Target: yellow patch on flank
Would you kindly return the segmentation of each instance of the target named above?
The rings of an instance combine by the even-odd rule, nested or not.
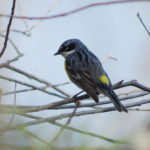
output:
[[[64,67],[67,74],[70,79],[70,75],[71,76],[67,68],[67,65],[65,61],[64,63]]]
[[[65,70],[67,69],[66,62],[64,62],[64,66]]]
[[[103,83],[108,85],[109,84],[109,80],[107,76],[105,75],[103,75],[99,77],[99,80]]]
[[[4,89],[0,88],[0,96],[4,95],[3,94],[3,90]]]

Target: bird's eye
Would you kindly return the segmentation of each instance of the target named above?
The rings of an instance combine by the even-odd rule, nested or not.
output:
[[[75,44],[71,43],[70,44],[65,46],[66,51],[70,51],[74,49],[75,49]]]

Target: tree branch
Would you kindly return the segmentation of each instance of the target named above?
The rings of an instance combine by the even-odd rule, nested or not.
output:
[[[28,108],[27,108],[21,111],[26,112],[31,112],[40,111],[46,109],[53,109],[59,107],[57,106],[62,106],[62,105],[71,103],[77,100],[84,100],[90,97],[86,94],[85,94],[81,96],[79,96],[76,98],[71,98],[56,102],[55,102],[41,106],[33,107],[35,106]],[[129,86],[135,86],[141,88],[146,91],[149,91],[150,89],[150,88],[147,87],[141,84],[134,80],[126,82],[120,84],[119,83],[117,88],[117,86],[115,87],[116,89]],[[124,99],[134,98],[133,96],[129,97],[131,96],[127,97]],[[139,95],[135,95],[135,97],[141,96]],[[146,95],[149,93],[144,93],[144,95]],[[107,102],[106,102],[104,103],[109,103]],[[91,105],[96,105],[94,104],[93,104]]]
[[[95,3],[84,6],[70,11],[54,15],[42,17],[35,17],[19,16],[13,16],[13,18],[18,19],[34,20],[46,20],[56,18],[67,16],[81,11],[94,7],[100,6],[104,6],[107,5],[105,6],[117,4],[136,2],[150,2],[150,0],[116,0],[118,1],[103,2]],[[1,14],[0,13],[0,17],[8,17],[9,19],[10,15],[2,14]]]
[[[0,64],[0,68],[2,68],[8,65],[8,64],[18,60],[19,58],[23,56],[23,55],[19,50],[15,43],[9,38],[7,39],[13,47],[17,54],[17,56],[12,59],[8,60],[7,61],[7,62]],[[6,36],[5,36],[1,34],[0,35],[0,36],[6,39]]]
[[[73,114],[71,113],[63,113],[65,114],[61,114],[56,116],[45,118],[39,119],[35,121],[31,121],[24,123],[12,126],[8,128],[9,127],[0,128],[0,132],[4,132],[8,131],[15,130],[22,128],[24,128],[30,126],[39,124],[51,121],[54,121],[70,117]],[[93,110],[81,111],[74,113],[74,116],[80,116],[93,114],[102,113],[114,111],[117,109],[114,107],[106,107],[108,108],[95,109]],[[132,103],[123,105],[127,108],[138,106],[139,106],[150,103],[150,99],[145,99],[143,100]],[[18,114],[22,114],[24,113],[15,112],[11,112],[14,113]],[[8,113],[7,109],[5,113]]]
[[[12,94],[16,93],[20,93],[32,91],[37,90],[32,88],[29,89],[30,88],[21,90],[6,92],[1,94],[1,96],[11,95]],[[56,87],[65,85],[69,84],[69,82],[65,82],[65,83],[56,84],[52,85],[48,85],[41,87],[41,88],[45,90],[46,89],[50,87]]]
[[[41,83],[43,83],[47,85],[53,85],[53,84],[45,80],[38,77],[36,77],[36,76],[26,72],[11,65],[6,63],[3,67],[4,67],[18,73],[23,75],[29,78],[30,79],[32,79]],[[56,86],[51,86],[51,87],[60,93],[67,97],[69,97],[71,96]]]
[[[130,80],[132,81],[125,82],[121,84],[114,88],[117,89],[121,87],[133,86],[145,91],[150,92],[150,87],[148,87],[139,83],[137,80]]]
[[[48,121],[48,123],[58,126],[64,128],[65,126],[65,129],[70,130],[74,132],[76,132],[82,134],[91,136],[99,139],[104,140],[111,143],[124,144],[128,142],[120,140],[113,139],[100,135],[86,131],[75,128],[68,126],[66,126],[62,124],[55,121]],[[41,117],[36,115],[26,114],[17,114],[21,116],[30,118],[38,120],[39,119],[45,119]]]
[[[6,35],[4,42],[4,45],[1,52],[0,53],[0,59],[4,53],[5,50],[7,46],[8,37],[9,37],[10,28],[12,21],[15,9],[16,0],[13,0],[12,8],[11,11],[11,15],[8,17],[10,17],[9,22],[7,26]]]
[[[137,16],[141,23],[145,29],[149,36],[150,38],[150,32],[147,28],[142,19],[143,18],[141,18],[139,13],[137,13]]]
[[[47,105],[51,105],[51,103],[46,105],[40,106],[30,106],[16,105],[15,108],[16,106],[16,111],[24,112],[28,113],[26,112],[34,112],[46,110],[54,109],[58,110],[56,109],[70,109],[75,108],[75,105],[74,104],[70,105],[65,105],[65,106],[63,105],[51,108],[50,107],[49,109]],[[129,93],[124,95],[125,96],[119,97],[120,102],[121,101],[125,101],[126,100],[140,97],[145,96],[149,94],[150,94],[150,93],[146,92],[144,92],[140,91],[142,92],[137,92],[129,95]],[[106,101],[101,101],[98,103],[92,103],[82,104],[82,103],[77,107],[79,108],[88,107],[92,107],[102,105],[110,104],[113,103],[109,100],[104,100]],[[0,107],[1,111],[3,109],[13,109],[13,105],[3,104],[1,104]]]
[[[22,85],[35,89],[36,89],[43,92],[48,94],[51,95],[61,98],[67,98],[65,97],[52,92],[44,90],[44,89],[37,86],[33,85],[29,83],[23,82],[9,77],[1,76],[0,74],[0,78],[6,80],[13,82],[15,82]]]

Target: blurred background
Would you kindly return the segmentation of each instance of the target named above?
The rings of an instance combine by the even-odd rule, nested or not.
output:
[[[28,36],[17,32],[10,32],[10,37],[14,42],[24,56],[12,64],[14,66],[55,84],[70,82],[64,70],[64,59],[60,56],[54,57],[53,55],[58,49],[61,43],[70,38],[78,38],[92,51],[97,55],[102,62],[110,55],[116,58],[118,61],[110,60],[106,61],[103,65],[113,84],[121,80],[128,81],[134,79],[147,86],[150,86],[150,73],[149,69],[150,59],[150,38],[137,17],[137,13],[139,13],[149,30],[150,30],[150,3],[146,2],[128,3],[105,6],[100,6],[91,8],[63,17],[40,21],[38,20],[18,20],[14,19],[11,28],[13,30],[25,31],[29,34]],[[85,130],[90,132],[95,133],[114,139],[126,139],[132,142],[136,150],[139,149],[150,148],[149,125],[150,121],[149,112],[145,112],[129,111],[129,114],[114,112],[82,116],[73,118],[71,122],[70,126]],[[76,0],[17,0],[16,4],[15,15],[24,16],[46,16],[66,12],[89,4],[104,1],[98,0],[85,0],[87,1]],[[69,147],[95,147],[114,148],[113,144],[102,140],[65,130],[57,141],[57,146],[62,148]],[[38,91],[17,94],[16,100],[18,105],[43,105],[52,102],[62,100],[59,98],[44,94]],[[3,135],[3,140],[7,141],[7,143],[14,144],[21,146],[31,146],[35,145],[42,146],[42,143],[26,134],[25,132],[11,131]],[[46,123],[26,128],[46,141],[50,142],[59,130],[59,127]],[[7,69],[1,69],[0,74],[21,80],[25,82],[30,82],[39,86],[40,84]],[[10,14],[12,4],[12,0],[0,0],[0,14]],[[14,83],[0,79],[0,87],[3,92],[13,91],[15,86]],[[11,44],[8,44],[7,50],[0,60],[0,63],[4,62],[9,59],[13,58],[15,54]],[[80,91],[74,84],[71,83],[60,87],[69,94],[73,95]],[[59,110],[55,111],[43,111],[35,114],[45,117],[53,116],[61,113],[70,112],[70,110]],[[0,17],[0,33],[4,34],[8,23],[8,18]],[[14,95],[1,96],[1,103],[6,104],[13,104],[14,99]],[[0,126],[6,126],[12,116],[1,114],[0,119],[2,123]],[[15,116],[13,123],[29,121],[29,119],[25,119],[21,117]],[[2,49],[4,39],[0,37],[0,49]],[[142,108],[150,108],[149,104],[140,107]],[[17,85],[17,89],[23,89],[24,87],[20,85]],[[120,91],[126,91],[133,88],[125,88]],[[63,124],[66,120],[64,119],[59,121]],[[131,101],[136,101],[136,99]]]

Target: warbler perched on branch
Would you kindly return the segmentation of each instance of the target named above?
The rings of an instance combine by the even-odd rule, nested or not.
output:
[[[118,97],[113,90],[113,87],[109,78],[107,74],[104,70],[101,63],[97,57],[90,51],[88,49],[80,40],[76,39],[70,39],[62,43],[62,44],[59,49],[54,55],[55,55],[61,54],[65,59],[65,69],[71,81],[76,84],[79,88],[83,89],[97,104],[99,101],[99,94],[101,93],[108,97],[113,103],[116,108],[119,112],[123,111],[127,112],[127,110],[120,102],[118,98]]]

